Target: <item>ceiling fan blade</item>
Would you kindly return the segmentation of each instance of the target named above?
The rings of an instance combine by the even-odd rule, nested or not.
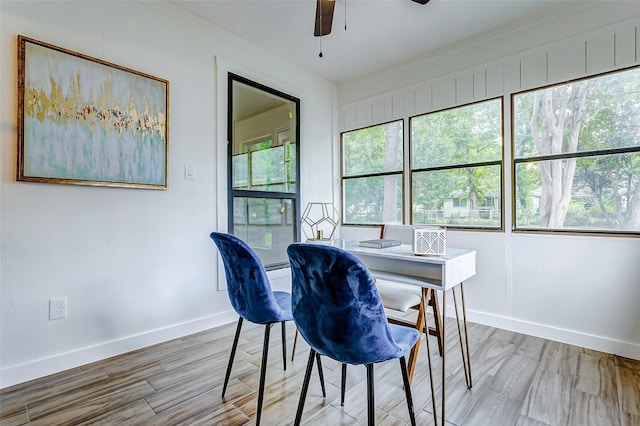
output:
[[[315,24],[314,36],[323,36],[327,35],[331,32],[333,16],[334,14],[335,0],[317,0]]]
[[[428,4],[427,3],[431,0],[411,0],[413,1],[422,5]]]

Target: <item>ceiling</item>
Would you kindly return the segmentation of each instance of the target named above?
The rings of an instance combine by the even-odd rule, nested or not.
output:
[[[255,88],[241,82],[234,81],[233,92],[233,117],[234,121],[241,121],[270,110],[281,106],[286,103],[291,103],[288,100],[266,92],[261,89]],[[291,109],[295,110],[294,105]]]
[[[336,0],[332,34],[320,38],[313,36],[316,0],[169,0],[172,4],[264,48],[283,58],[335,83],[343,83],[376,73],[396,64],[427,57],[443,51],[446,46],[496,37],[583,7],[594,2],[585,0],[432,0],[424,6],[409,0]],[[318,57],[321,49],[324,57]]]

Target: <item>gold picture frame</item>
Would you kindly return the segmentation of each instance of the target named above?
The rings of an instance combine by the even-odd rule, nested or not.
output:
[[[156,189],[168,189],[169,81],[85,55],[22,36],[18,36],[18,152],[17,181]]]

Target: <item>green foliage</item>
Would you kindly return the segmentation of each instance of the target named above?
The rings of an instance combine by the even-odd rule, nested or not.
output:
[[[640,67],[630,70],[518,94],[513,97],[512,129],[514,138],[516,227],[525,228],[544,228],[548,213],[541,213],[541,201],[546,195],[556,210],[567,207],[559,228],[582,230],[607,230],[640,232]],[[415,117],[410,120],[411,146],[411,210],[414,223],[422,223],[473,226],[500,226],[502,158],[503,143],[502,104],[497,99]],[[391,218],[402,220],[402,201],[403,137],[402,122],[398,121],[342,134],[345,223],[381,223]],[[549,179],[551,160],[534,160],[537,156],[577,153],[576,159],[558,159],[560,175]],[[543,116],[539,109],[541,100],[546,94],[555,107]],[[551,144],[552,132],[557,128],[561,137],[558,144]],[[552,191],[552,186],[560,185],[564,191]],[[538,147],[531,127],[537,129]],[[577,135],[577,144],[572,144],[572,134]],[[369,174],[382,174],[374,177],[361,177]],[[487,204],[492,212],[487,219]],[[561,198],[565,190],[570,198]],[[394,184],[384,182],[391,178]]]
[[[458,224],[469,226],[500,226],[500,167],[492,165],[473,167],[464,167],[470,164],[486,162],[499,162],[502,158],[502,109],[500,100],[493,100],[424,115],[411,119],[412,163],[413,170],[423,169],[412,174],[413,223]],[[488,199],[493,200],[499,198],[488,224],[482,221],[480,216],[485,213],[478,206]],[[469,200],[467,212],[459,212],[448,208],[447,201],[455,198]],[[446,166],[454,166],[445,170],[428,170]]]
[[[502,156],[502,131],[501,100],[492,100],[466,106],[428,114],[413,118],[411,122],[412,159],[414,169],[419,169],[500,160]]]
[[[344,181],[344,197],[345,201],[343,223],[369,223],[402,222],[402,179],[400,173],[392,175],[350,179]],[[385,204],[390,206],[385,209]]]
[[[431,224],[500,227],[500,165],[471,167],[432,171],[414,172],[412,184],[413,195],[412,222],[418,224]],[[470,202],[471,187],[469,181],[476,180],[475,190],[474,194],[478,196],[475,205]],[[454,200],[463,200],[469,202],[459,203],[462,207],[454,206]]]
[[[401,171],[403,166],[402,144],[403,136],[403,128],[401,120],[394,122],[344,133],[342,137],[342,151],[344,172],[344,176],[355,176],[365,174],[397,171]]]
[[[640,184],[640,69],[633,69],[599,77],[520,94],[513,98],[514,108],[513,126],[516,159],[529,158],[550,153],[538,151],[531,133],[530,125],[533,119],[537,126],[541,125],[539,116],[532,117],[534,95],[549,90],[554,91],[556,97],[564,91],[574,93],[577,86],[587,89],[583,116],[579,123],[580,129],[577,146],[572,149],[567,143],[572,123],[571,109],[574,98],[569,97],[564,111],[556,110],[556,119],[564,118],[562,153],[588,152],[594,155],[580,158],[576,161],[575,174],[569,188],[571,197],[563,227],[577,229],[618,230],[640,232],[640,199],[636,199],[640,194],[636,189]],[[539,199],[545,183],[541,178],[543,161],[516,164],[516,224],[521,227],[544,226],[540,221]],[[621,149],[637,148],[637,152],[612,152]],[[557,160],[566,166],[568,160]]]
[[[413,118],[411,122],[413,170],[446,166],[456,166],[448,170],[423,170],[412,174],[413,223],[456,223],[468,226],[500,226],[500,165],[469,166],[476,163],[489,162],[500,162],[502,158],[502,111],[501,100],[497,99]],[[403,167],[402,142],[402,122],[393,122],[386,124],[344,133],[342,139],[344,186],[344,223],[377,223],[402,221],[402,185],[401,172]],[[469,200],[466,214],[447,207],[454,198]],[[381,173],[388,175],[363,178],[357,176]],[[478,208],[479,204],[486,204],[486,200],[490,200],[489,207]],[[487,210],[491,210],[488,221],[484,216]]]

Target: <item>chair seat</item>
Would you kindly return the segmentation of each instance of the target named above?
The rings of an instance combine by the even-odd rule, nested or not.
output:
[[[417,329],[409,327],[393,324],[389,324],[389,328],[391,332],[393,339],[398,347],[405,353],[409,352],[420,338],[421,334]]]
[[[402,312],[406,312],[411,308],[421,303],[421,288],[414,286],[402,284],[384,280],[376,280],[376,285],[384,306],[386,308]]]
[[[277,303],[282,310],[282,312],[278,320],[279,321],[288,321],[293,320],[293,317],[291,309],[291,293],[283,291],[273,291],[273,293]]]

